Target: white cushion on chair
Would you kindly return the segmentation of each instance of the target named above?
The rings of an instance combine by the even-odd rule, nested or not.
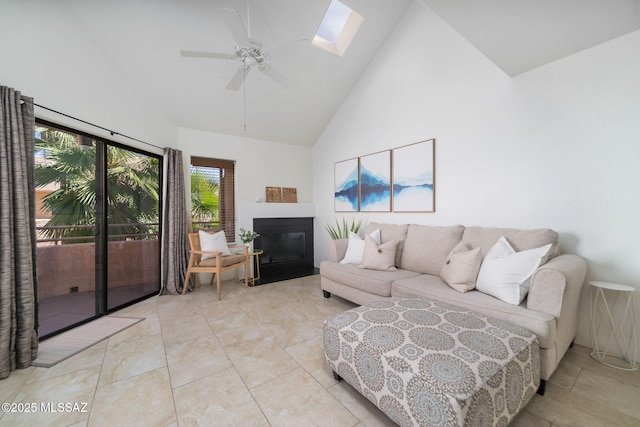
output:
[[[202,251],[212,251],[221,252],[221,256],[227,256],[231,255],[230,251],[229,251],[225,233],[224,231],[220,231],[213,234],[200,230],[199,231],[200,246]],[[216,257],[212,254],[202,254],[201,258],[202,260]]]

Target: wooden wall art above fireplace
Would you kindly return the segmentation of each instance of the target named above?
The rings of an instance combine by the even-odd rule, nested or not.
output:
[[[297,188],[276,187],[266,186],[266,199],[267,203],[297,203]]]

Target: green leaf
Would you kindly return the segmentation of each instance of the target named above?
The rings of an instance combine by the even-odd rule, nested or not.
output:
[[[343,217],[341,221],[337,218],[335,220],[335,225],[325,224],[325,228],[329,235],[332,240],[337,240],[347,238],[349,237],[349,233],[352,232],[359,234],[360,229],[363,223],[364,219],[363,218],[357,219],[353,217],[349,223],[346,218]]]

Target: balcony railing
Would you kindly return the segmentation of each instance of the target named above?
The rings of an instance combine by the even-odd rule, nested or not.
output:
[[[38,245],[44,244],[55,245],[74,243],[87,243],[95,241],[95,235],[91,234],[80,236],[62,236],[64,230],[95,230],[95,225],[66,225],[64,226],[42,226],[36,227]],[[132,227],[146,228],[150,232],[140,233],[108,234],[108,241],[115,241],[140,240],[148,240],[157,239],[159,234],[159,223],[129,223],[127,224],[108,224],[108,230],[116,230],[117,228]],[[54,237],[46,237],[51,230]]]
[[[43,225],[36,228],[38,245],[42,244],[59,245],[73,243],[87,243],[95,241],[95,237],[92,233],[85,236],[62,237],[63,231],[70,230],[91,230],[95,229],[95,225]],[[109,230],[125,227],[138,227],[149,231],[145,233],[133,233],[109,234],[109,241],[120,240],[144,240],[157,239],[159,234],[160,223],[155,222],[149,223],[109,224]],[[193,221],[191,224],[194,231],[199,230],[207,230],[220,228],[220,221]],[[53,237],[46,237],[50,231],[53,231]]]
[[[37,243],[39,246],[44,245],[56,245],[76,243],[87,243],[94,242],[95,238],[94,234],[90,234],[83,236],[63,236],[63,232],[69,230],[95,230],[95,225],[77,225],[49,226],[45,225],[36,227],[37,235]],[[149,232],[141,233],[132,233],[108,234],[108,241],[146,240],[157,239],[159,235],[159,223],[130,223],[126,224],[108,224],[108,230],[116,230],[117,228],[132,227],[146,228]],[[203,230],[216,229],[221,227],[220,221],[192,221],[192,227],[194,231],[201,229]],[[52,233],[54,237],[46,237]]]
[[[193,221],[192,223],[192,227],[193,231],[196,231],[202,229],[202,230],[217,229],[221,228],[221,225],[219,221]]]
[[[92,232],[95,225],[50,226],[45,225],[36,227],[38,233],[37,242],[38,294],[41,299],[65,295],[74,292],[90,292],[95,290],[95,237]],[[151,281],[158,283],[160,241],[159,240],[159,223],[135,223],[131,224],[108,224],[108,231],[118,234],[109,235],[108,249],[109,275],[109,288],[145,286]],[[220,222],[200,221],[192,224],[193,229],[213,229],[220,228]],[[83,230],[92,234],[85,236],[64,237],[71,230]],[[146,230],[148,232],[118,233],[124,227],[136,227],[132,230]]]

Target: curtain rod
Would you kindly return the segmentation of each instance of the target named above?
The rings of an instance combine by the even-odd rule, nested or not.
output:
[[[159,149],[164,150],[164,148],[144,141],[138,139],[130,136],[119,133],[87,121],[80,119],[58,111],[52,109],[41,105],[36,103],[33,104],[36,106],[52,112],[83,123],[100,129],[109,132],[112,136],[116,135],[120,136],[154,147]]]

